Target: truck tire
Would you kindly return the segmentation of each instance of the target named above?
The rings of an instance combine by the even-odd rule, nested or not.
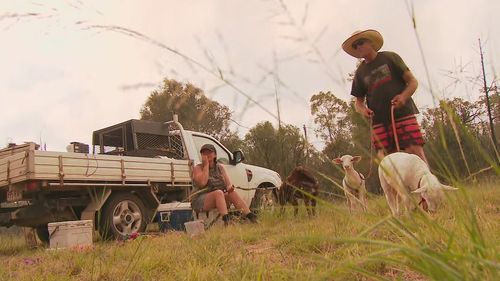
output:
[[[35,230],[38,238],[44,245],[48,245],[50,241],[50,238],[48,229],[48,225],[46,224],[47,225],[43,225],[35,227]]]
[[[99,233],[104,240],[114,239],[121,240],[127,239],[131,234],[136,233],[144,232],[147,225],[147,212],[141,200],[135,195],[128,193],[113,193],[103,207],[101,215],[98,219],[99,223]]]

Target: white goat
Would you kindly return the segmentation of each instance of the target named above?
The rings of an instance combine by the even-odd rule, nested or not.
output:
[[[356,209],[359,205],[365,212],[367,209],[367,201],[366,197],[367,193],[365,185],[365,179],[363,175],[354,169],[353,165],[361,160],[361,156],[342,155],[342,157],[333,159],[334,164],[341,164],[344,171],[345,175],[343,179],[342,184],[349,208],[351,210]]]
[[[384,191],[387,201],[393,215],[397,216],[412,209],[410,192],[419,194],[424,204],[424,211],[427,207],[430,212],[436,211],[441,202],[443,194],[443,190],[457,190],[457,189],[440,183],[436,176],[431,173],[428,166],[421,158],[416,155],[402,152],[397,152],[385,156],[380,163],[378,171],[382,188]]]

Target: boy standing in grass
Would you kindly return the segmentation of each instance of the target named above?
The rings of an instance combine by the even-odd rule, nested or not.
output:
[[[356,70],[352,85],[351,95],[356,98],[355,103],[356,111],[372,121],[373,134],[372,141],[377,150],[377,154],[380,159],[387,153],[391,153],[397,151],[391,124],[391,106],[394,106],[394,116],[399,146],[404,151],[417,155],[427,163],[423,147],[424,141],[420,127],[414,114],[419,114],[412,97],[419,83],[399,55],[393,52],[378,52],[383,44],[383,36],[377,31],[372,29],[353,33],[342,45],[343,50],[352,56],[363,60]]]

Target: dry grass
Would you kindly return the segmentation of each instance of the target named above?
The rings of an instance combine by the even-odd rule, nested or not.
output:
[[[491,184],[468,188],[468,196],[460,192],[450,194],[450,204],[439,213],[430,217],[417,213],[399,220],[388,217],[389,212],[384,199],[380,197],[370,200],[370,213],[349,214],[343,205],[320,205],[318,217],[310,219],[305,214],[305,210],[301,209],[298,217],[294,218],[290,209],[283,218],[272,212],[262,214],[260,225],[238,224],[225,228],[216,226],[199,238],[192,239],[180,232],[157,235],[144,235],[134,240],[120,242],[96,243],[93,249],[68,250],[26,249],[23,238],[11,236],[2,237],[0,245],[0,280],[279,280],[495,280],[498,276],[499,263],[500,195],[499,185]],[[453,274],[439,272],[448,268]],[[475,210],[474,219],[467,210]],[[433,261],[442,268],[435,269]],[[477,221],[477,230],[473,226],[473,221]]]

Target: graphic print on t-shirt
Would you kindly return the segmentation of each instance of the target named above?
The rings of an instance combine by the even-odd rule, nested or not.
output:
[[[383,84],[391,81],[392,79],[391,72],[389,66],[385,64],[378,67],[371,71],[370,75],[366,76],[364,79],[365,85],[367,85],[368,92],[371,92]]]

